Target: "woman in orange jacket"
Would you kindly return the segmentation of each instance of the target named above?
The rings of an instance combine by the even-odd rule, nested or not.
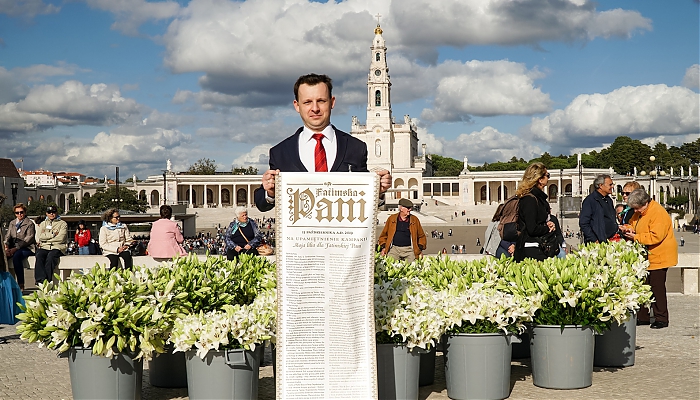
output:
[[[635,212],[628,225],[621,227],[627,238],[634,240],[647,247],[649,264],[648,270],[649,274],[647,278],[656,301],[652,305],[655,322],[650,326],[653,330],[667,327],[669,323],[666,292],[666,276],[668,268],[678,264],[678,254],[677,243],[673,231],[672,221],[666,210],[658,203],[650,198],[649,194],[643,189],[636,189],[628,197],[628,204]],[[647,308],[640,308],[638,315],[637,325],[650,325],[650,316]]]

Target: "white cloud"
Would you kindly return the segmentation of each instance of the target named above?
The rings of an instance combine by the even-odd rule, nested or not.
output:
[[[163,37],[166,48],[165,65],[175,73],[204,72],[199,82],[205,91],[221,93],[231,96],[217,101],[247,107],[283,104],[291,98],[291,85],[300,74],[311,72],[325,73],[333,77],[342,96],[347,93],[346,103],[360,103],[364,100],[368,53],[367,42],[376,23],[373,14],[381,12],[384,35],[391,50],[392,74],[401,71],[424,74],[425,68],[415,63],[416,59],[435,64],[438,48],[445,46],[462,47],[470,45],[537,45],[544,41],[587,41],[597,37],[627,37],[637,31],[650,29],[650,22],[635,11],[618,10],[599,12],[591,1],[579,5],[563,0],[520,2],[500,0],[473,2],[454,0],[431,1],[427,0],[378,1],[360,0],[321,3],[304,0],[250,0],[243,2],[225,2],[214,0],[192,0],[179,14]],[[543,95],[530,88],[536,95],[535,109],[542,110]],[[522,105],[509,105],[518,110]]]
[[[109,125],[123,122],[139,114],[144,107],[138,104],[135,100],[122,97],[116,85],[98,84],[86,85],[76,81],[68,81],[58,86],[50,85],[42,85],[31,88],[25,97],[19,101],[0,104],[0,132],[26,132],[40,130],[59,125]]]
[[[682,84],[686,87],[692,89],[700,89],[700,64],[694,64],[686,70],[683,80]]]
[[[269,169],[269,149],[273,146],[269,144],[261,144],[252,148],[249,152],[234,159],[231,165],[233,167],[246,167],[252,166],[258,169],[259,174]]]
[[[455,62],[446,62],[436,68],[440,77],[432,109],[424,109],[421,116],[428,121],[450,121],[469,120],[471,115],[490,116],[507,114],[528,115],[549,111],[552,102],[547,94],[542,93],[540,88],[534,86],[534,80],[545,76],[536,69],[528,71],[524,64],[504,61],[471,61],[463,64]]]
[[[171,150],[191,142],[190,136],[176,130],[168,130],[157,128],[152,130],[148,135],[139,131],[130,133],[112,133],[101,132],[96,135],[90,143],[83,144],[82,142],[72,143],[62,152],[50,156],[47,160],[48,165],[81,165],[90,164],[95,165],[128,164],[134,162],[149,163],[167,156]],[[185,153],[185,148],[181,148],[181,152]]]
[[[70,64],[63,62],[57,62],[57,65],[38,64],[27,67],[20,67],[14,68],[10,71],[17,79],[25,81],[36,82],[44,81],[46,77],[61,76],[71,76],[78,72],[88,72],[89,70],[81,68],[74,64]]]
[[[413,122],[416,126],[419,143],[421,147],[424,143],[426,146],[426,153],[431,154],[443,154],[444,145],[443,141],[434,134],[429,132],[428,127],[421,126],[421,121],[417,118],[412,118]],[[422,149],[419,149],[419,154],[423,155],[422,154]]]
[[[468,1],[458,0],[436,1],[430,0],[404,0],[392,2],[389,17],[392,26],[398,30],[397,35],[404,46],[403,51],[427,62],[435,63],[437,54],[434,48],[440,46],[500,45],[511,46],[522,45],[539,46],[543,42],[551,41],[562,42],[586,42],[597,37],[609,38],[614,36],[626,38],[639,30],[651,30],[651,21],[638,12],[618,9],[600,12],[596,10],[595,3],[590,1],[542,0],[525,1],[495,0]]]
[[[496,160],[506,161],[514,157],[528,159],[533,158],[542,154],[543,150],[530,142],[522,139],[516,135],[500,132],[493,127],[487,126],[479,131],[475,131],[468,134],[461,134],[453,141],[445,141],[445,156],[461,159],[466,155],[471,165],[475,165]]]
[[[0,0],[0,14],[5,14],[12,17],[22,17],[30,19],[38,15],[57,13],[61,8],[52,4],[47,4],[40,0]]]
[[[83,0],[92,8],[108,11],[114,14],[116,19],[112,26],[113,29],[128,35],[138,35],[138,29],[144,22],[153,21],[168,20],[176,16],[180,12],[180,7],[178,3],[174,1],[166,1],[150,2],[143,0]]]
[[[19,82],[13,74],[2,67],[0,67],[0,105],[11,102],[15,102],[20,100],[26,96],[29,91],[29,87],[23,83]]]
[[[606,94],[578,95],[564,110],[557,110],[543,118],[534,118],[527,129],[534,138],[555,145],[564,145],[570,147],[592,147],[621,135],[632,136],[639,139],[662,135],[673,136],[678,135],[697,134],[700,126],[699,113],[699,95],[684,87],[669,87],[665,85],[645,85],[634,87],[623,87]]]

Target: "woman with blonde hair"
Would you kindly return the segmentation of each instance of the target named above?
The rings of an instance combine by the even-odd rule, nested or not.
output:
[[[519,197],[518,216],[518,229],[521,233],[516,244],[514,257],[517,262],[527,258],[542,260],[549,257],[541,250],[539,240],[546,235],[555,230],[555,224],[550,219],[550,207],[547,201],[548,197],[544,191],[550,176],[544,164],[540,162],[535,162],[527,167],[515,193]]]
[[[621,225],[629,224],[630,220],[634,214],[634,210],[629,206],[628,200],[629,196],[633,191],[641,188],[641,186],[638,182],[634,181],[626,182],[621,192],[623,200],[627,204],[620,214],[622,218],[621,219]]]

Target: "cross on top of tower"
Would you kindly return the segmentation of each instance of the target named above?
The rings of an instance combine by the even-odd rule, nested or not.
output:
[[[378,13],[374,16],[377,18],[377,26],[374,31],[376,35],[377,34],[382,34],[383,31],[382,30],[380,27],[380,21],[381,15],[382,14]]]

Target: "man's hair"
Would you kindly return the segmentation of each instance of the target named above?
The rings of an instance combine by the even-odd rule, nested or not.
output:
[[[172,208],[168,205],[162,205],[159,210],[161,218],[166,219],[170,219],[172,215]]]
[[[637,208],[641,207],[650,202],[651,198],[649,194],[643,189],[636,189],[628,196],[627,204],[632,208]]]
[[[612,180],[611,176],[607,174],[603,174],[596,176],[596,177],[593,183],[594,188],[597,189],[602,185],[604,184],[606,179],[608,179],[608,178]]]
[[[312,73],[311,74],[303,75],[299,77],[295,83],[294,88],[294,92],[295,100],[299,102],[298,93],[299,88],[302,84],[306,84],[310,86],[314,86],[321,83],[325,83],[328,89],[329,99],[332,97],[332,79],[326,75],[320,75]]]

